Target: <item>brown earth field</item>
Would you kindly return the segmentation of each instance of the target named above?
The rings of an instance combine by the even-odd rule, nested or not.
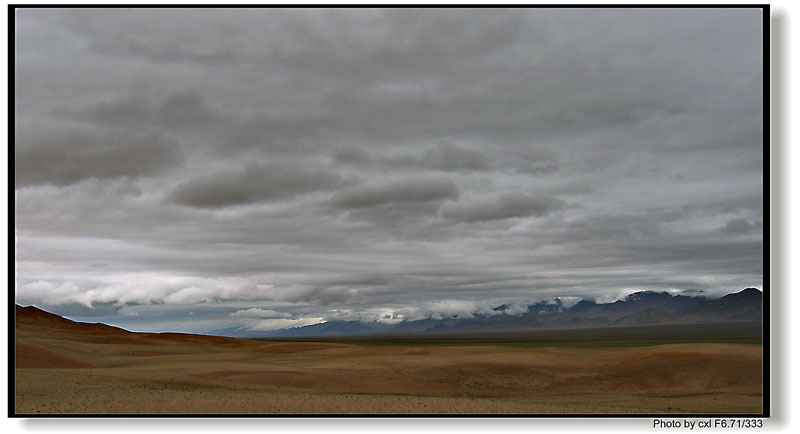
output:
[[[608,330],[602,338],[582,338],[572,330],[569,339],[544,339],[541,331],[535,340],[522,336],[494,340],[486,336],[476,339],[362,339],[314,341],[265,341],[182,334],[133,333],[105,325],[76,323],[31,307],[16,307],[15,411],[17,415],[102,414],[437,414],[685,414],[762,413],[762,347],[759,340],[743,339],[696,340],[666,336],[653,341],[641,337],[610,340]]]

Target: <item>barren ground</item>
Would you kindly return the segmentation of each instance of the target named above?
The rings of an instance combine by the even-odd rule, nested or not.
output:
[[[439,344],[406,342],[383,344],[372,342],[272,342],[188,335],[131,333],[101,325],[76,324],[63,319],[17,308],[16,383],[16,410],[18,414],[245,413],[673,413],[760,413],[762,404],[761,345],[734,343],[686,343],[640,346],[512,345],[492,342]]]

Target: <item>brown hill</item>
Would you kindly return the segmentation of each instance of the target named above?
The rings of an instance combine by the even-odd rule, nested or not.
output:
[[[92,332],[115,333],[123,335],[132,333],[119,328],[100,323],[79,323],[42,310],[34,306],[25,306],[15,305],[15,318],[16,330],[42,331],[46,330],[57,331],[81,331]]]
[[[67,337],[74,341],[117,344],[124,343],[166,343],[175,342],[217,344],[230,344],[241,343],[242,339],[214,336],[200,335],[181,333],[155,333],[133,332],[101,323],[86,323],[76,322],[42,310],[34,306],[22,306],[16,305],[15,314],[16,332],[19,338],[20,333],[32,332],[62,337]]]
[[[27,368],[69,368],[98,366],[103,367],[118,366],[124,361],[121,356],[142,355],[161,355],[212,352],[217,348],[235,348],[255,343],[234,338],[176,333],[148,333],[132,332],[119,328],[100,323],[84,323],[76,322],[31,306],[24,307],[17,305],[15,311],[16,362],[18,367]]]

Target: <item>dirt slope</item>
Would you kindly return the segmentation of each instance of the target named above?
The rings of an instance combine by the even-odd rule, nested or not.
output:
[[[97,366],[51,351],[45,350],[36,346],[19,342],[16,342],[15,348],[16,354],[16,368],[59,368],[63,369],[78,368],[93,368]]]

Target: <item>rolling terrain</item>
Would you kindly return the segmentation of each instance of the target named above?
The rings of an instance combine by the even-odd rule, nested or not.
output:
[[[424,339],[420,338],[280,341],[264,341],[170,333],[134,333],[101,324],[76,323],[33,307],[16,307],[15,410],[20,415],[169,413],[174,414],[277,414],[288,413],[319,414],[342,413],[375,414],[456,414],[479,413],[524,414],[617,413],[633,414],[670,413],[761,413],[762,403],[762,355],[757,325],[709,326],[700,334],[687,329],[673,330],[663,327],[648,331],[572,330],[544,334],[468,335]]]

